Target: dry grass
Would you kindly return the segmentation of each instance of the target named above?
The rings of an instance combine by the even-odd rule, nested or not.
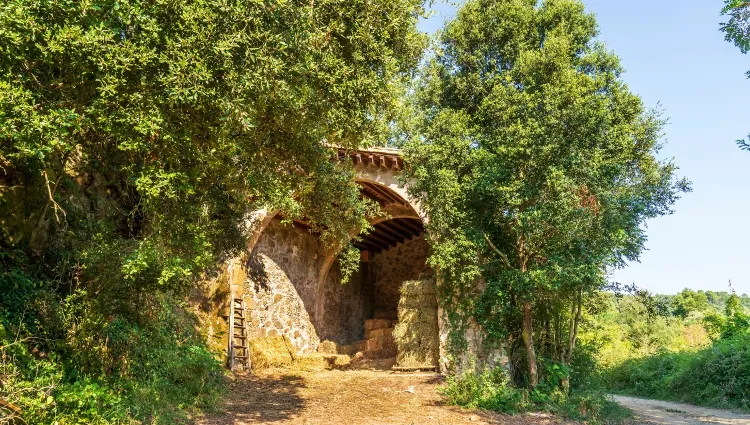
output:
[[[397,365],[403,367],[412,367],[433,366],[437,365],[439,353],[437,310],[437,292],[434,280],[428,279],[403,282],[401,289],[401,295],[398,307],[398,322],[393,331],[393,336],[398,348]]]
[[[531,414],[512,416],[481,411],[474,411],[446,405],[436,391],[443,383],[441,376],[431,373],[402,374],[371,370],[307,372],[294,372],[287,370],[273,370],[256,375],[241,376],[233,383],[227,399],[220,412],[198,421],[198,425],[274,425],[278,424],[301,425],[485,425],[493,424],[512,425],[576,425],[547,414]]]
[[[294,349],[289,340],[283,337],[263,337],[249,340],[251,356],[251,362],[253,370],[262,370],[277,367],[286,367],[291,365],[294,361]]]
[[[456,407],[443,405],[435,389],[442,384],[442,379],[434,374],[394,374],[383,371],[360,370],[356,371],[295,372],[275,370],[255,376],[240,377],[233,385],[223,411],[200,421],[201,425],[236,425],[259,424],[319,425],[328,424],[357,425],[405,425],[438,424],[442,425],[465,424],[499,424],[518,425],[515,420],[508,422],[508,417],[481,412],[463,410]]]

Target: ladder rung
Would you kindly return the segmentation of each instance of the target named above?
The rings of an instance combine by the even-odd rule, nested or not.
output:
[[[241,335],[233,335],[234,338],[243,339],[247,339],[247,336]]]
[[[239,346],[233,346],[234,349],[241,349],[245,350],[248,348],[246,347],[241,345]]]
[[[248,356],[237,356],[237,355],[233,357],[237,358],[244,359],[248,358]]]

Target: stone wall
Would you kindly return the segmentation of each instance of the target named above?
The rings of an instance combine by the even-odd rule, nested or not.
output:
[[[283,224],[275,220],[263,231],[245,265],[247,277],[244,283],[243,293],[248,306],[248,330],[251,338],[270,336],[286,336],[300,354],[315,351],[321,340],[328,339],[340,344],[347,344],[358,339],[363,332],[363,323],[371,309],[360,275],[356,275],[346,284],[342,285],[338,262],[334,262],[323,281],[319,283],[319,277],[326,250],[318,238],[305,230]]]
[[[372,261],[372,271],[374,278],[374,310],[391,316],[394,320],[397,314],[396,310],[400,294],[401,283],[407,280],[417,280],[424,273],[426,277],[431,275],[431,270],[426,265],[426,260],[429,254],[429,246],[425,238],[417,238],[383,252],[375,256]]]
[[[372,295],[368,283],[366,267],[360,267],[360,271],[351,277],[349,282],[342,284],[338,260],[331,266],[320,294],[323,298],[323,307],[322,322],[319,327],[321,339],[333,341],[340,345],[346,345],[364,339],[364,321],[372,315]]]

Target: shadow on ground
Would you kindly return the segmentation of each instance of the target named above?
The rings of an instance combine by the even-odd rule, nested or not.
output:
[[[274,425],[282,423],[292,425],[486,425],[494,424],[513,425],[529,425],[525,421],[485,412],[465,410],[444,404],[437,390],[444,381],[441,377],[433,373],[404,374],[378,370],[334,370],[309,372],[280,369],[261,373],[257,376],[238,376],[220,411],[198,422],[202,425]],[[532,425],[545,425],[540,422]]]
[[[211,424],[224,424],[229,419],[233,423],[243,424],[285,422],[300,415],[306,403],[299,393],[306,385],[302,377],[291,375],[282,375],[280,376],[249,376],[241,377],[235,382],[230,385],[231,396],[224,408],[226,412],[220,421],[211,420],[202,423]]]

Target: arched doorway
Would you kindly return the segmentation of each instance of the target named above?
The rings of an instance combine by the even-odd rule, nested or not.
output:
[[[393,333],[399,318],[399,303],[403,300],[402,287],[404,283],[432,278],[432,272],[427,265],[429,246],[425,238],[425,226],[414,206],[400,194],[382,183],[367,179],[359,179],[362,195],[379,203],[385,215],[371,219],[372,230],[353,237],[352,243],[360,252],[359,271],[348,284],[361,289],[364,308],[356,318],[346,315],[347,302],[335,296],[336,280],[330,277],[338,274],[338,264],[332,255],[321,270],[321,287],[318,311],[322,312],[325,324],[320,337],[338,344],[342,353],[350,354],[359,353],[370,359],[391,359],[396,357],[398,349]],[[429,305],[434,309],[435,321],[433,328],[437,328],[435,293]],[[412,330],[402,329],[402,334]]]
[[[352,243],[360,252],[360,269],[346,284],[342,284],[337,248],[325,248],[320,240],[303,221],[296,220],[290,225],[283,222],[277,212],[260,211],[255,218],[256,226],[250,240],[242,294],[248,305],[250,338],[285,338],[299,354],[317,351],[321,341],[332,341],[342,355],[365,351],[374,357],[395,357],[395,346],[391,332],[398,318],[398,309],[401,284],[432,274],[426,264],[430,249],[424,237],[425,227],[417,204],[408,199],[407,191],[396,178],[401,158],[378,161],[363,162],[356,168],[362,196],[379,203],[384,214],[371,218],[372,230],[366,234],[358,234],[358,229],[352,232]]]

